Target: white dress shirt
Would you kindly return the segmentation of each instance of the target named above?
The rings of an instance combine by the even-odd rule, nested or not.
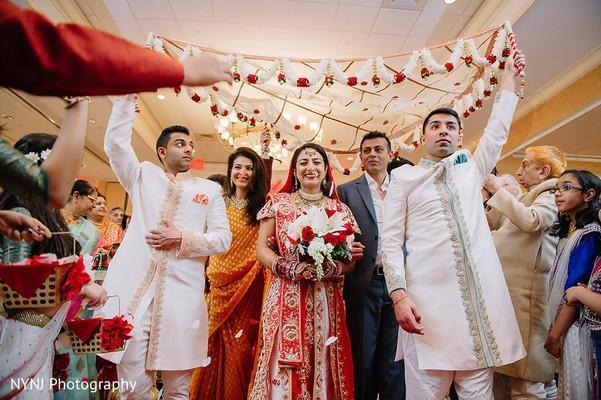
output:
[[[382,184],[380,188],[384,193],[384,198],[380,197],[380,193],[378,192],[378,188],[379,184],[366,172],[365,175],[370,191],[376,215],[376,219],[378,230],[379,235],[381,234],[383,227],[383,223],[384,213],[383,209],[384,199],[386,195],[390,182],[389,176],[387,173]],[[376,260],[376,266],[382,266],[381,245],[381,241],[377,240],[378,246]]]

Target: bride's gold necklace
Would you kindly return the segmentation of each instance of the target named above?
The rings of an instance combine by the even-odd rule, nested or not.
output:
[[[320,207],[322,204],[325,196],[322,192],[314,193],[316,194],[306,193],[300,189],[296,192],[297,194],[297,199],[304,205],[308,207],[313,206]]]

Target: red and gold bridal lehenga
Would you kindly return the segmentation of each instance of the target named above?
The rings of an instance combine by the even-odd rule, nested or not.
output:
[[[280,400],[317,399],[354,400],[352,353],[345,318],[345,308],[342,295],[343,277],[316,282],[305,280],[293,281],[272,272],[266,290],[256,364],[249,397],[253,400],[276,399]],[[258,215],[258,219],[275,218],[277,243],[280,255],[287,258],[298,260],[298,254],[286,238],[287,227],[307,207],[297,193],[292,193],[292,173],[281,192],[272,196]],[[321,206],[342,212],[357,232],[358,227],[349,209],[338,200],[325,197]]]

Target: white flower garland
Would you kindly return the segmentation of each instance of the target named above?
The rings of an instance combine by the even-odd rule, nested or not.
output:
[[[354,162],[350,168],[346,169],[341,165],[335,153],[330,153],[329,155],[330,163],[341,173],[345,175],[350,175],[357,171],[361,165],[361,160],[358,154],[357,154],[355,159]]]
[[[410,144],[405,143],[402,139],[396,138],[392,140],[393,149],[398,149],[405,152],[410,153],[414,151],[419,145],[419,140],[421,133],[421,129],[419,125],[416,125],[413,131],[412,139]]]
[[[356,76],[346,75],[336,61],[331,59],[322,59],[318,65],[307,77],[299,76],[288,59],[276,59],[266,69],[252,66],[240,55],[227,55],[227,61],[232,67],[235,78],[253,84],[264,84],[277,77],[279,84],[287,83],[298,87],[313,87],[319,85],[323,78],[328,87],[335,81],[348,86],[360,85],[370,81],[376,88],[382,81],[388,84],[396,84],[401,82],[419,67],[418,73],[423,80],[434,74],[446,74],[459,66],[462,62],[469,66],[473,64],[485,68],[482,78],[474,82],[470,93],[453,100],[453,108],[466,118],[473,112],[482,107],[482,100],[491,96],[496,80],[495,72],[501,68],[507,58],[509,47],[516,49],[515,40],[511,41],[510,29],[503,25],[497,29],[492,50],[488,57],[481,57],[473,39],[458,39],[448,60],[443,66],[435,60],[430,49],[425,48],[413,52],[407,64],[396,73],[391,73],[386,66],[382,57],[371,58],[365,61]],[[211,112],[216,116],[228,116],[235,112],[241,122],[247,122],[252,126],[263,120],[261,110],[254,110],[254,115],[240,111],[223,101],[220,96],[201,87],[197,90],[185,86],[186,94],[195,102],[202,103],[210,98],[211,104]],[[415,150],[419,141],[420,128],[416,127],[411,145],[397,139],[395,143],[399,149],[408,152]],[[146,45],[156,51],[165,53],[164,41],[150,33]],[[183,49],[180,61],[203,54],[202,49],[190,44]],[[302,134],[286,129],[286,134],[302,142],[306,141]],[[181,87],[176,87],[176,93],[181,92]]]

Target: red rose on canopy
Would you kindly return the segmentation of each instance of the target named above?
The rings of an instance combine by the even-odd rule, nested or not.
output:
[[[309,82],[307,78],[302,77],[297,79],[297,86],[300,87],[309,87]]]
[[[253,74],[249,74],[247,77],[247,82],[253,84],[257,82],[257,75]]]
[[[454,69],[454,65],[450,62],[446,62],[448,63],[444,63],[446,64],[444,65],[448,72],[450,72]]]
[[[404,73],[403,72],[399,72],[395,74],[395,83],[399,83],[402,82],[405,78],[406,77]]]
[[[349,77],[347,81],[347,84],[350,86],[355,86],[357,83],[357,77]]]
[[[339,242],[339,238],[335,235],[332,233],[326,233],[328,234],[324,235],[324,239],[325,243],[330,244],[333,246],[336,246]]]
[[[313,229],[309,226],[305,226],[304,228],[303,226],[301,237],[303,242],[309,242],[313,240],[315,236]]]

